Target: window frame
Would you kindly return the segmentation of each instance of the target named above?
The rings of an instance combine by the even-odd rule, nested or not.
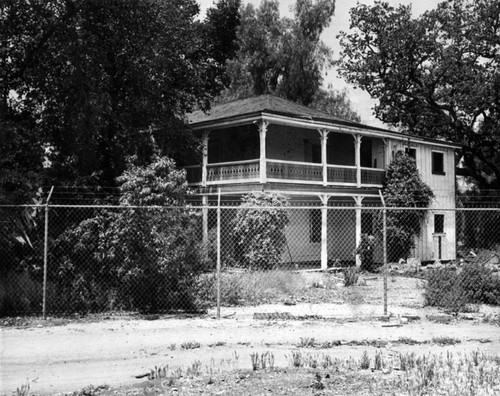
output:
[[[322,218],[321,209],[309,209],[309,243],[321,243],[321,238]]]
[[[442,213],[435,213],[434,216],[434,228],[433,233],[437,235],[444,234],[445,232],[445,215]],[[440,226],[438,230],[438,225]],[[439,221],[437,220],[440,219]]]
[[[445,153],[442,151],[431,150],[431,171],[433,175],[446,175],[445,168],[445,160],[444,162]],[[440,163],[439,169],[436,169],[438,163]],[[437,159],[440,158],[439,162]]]

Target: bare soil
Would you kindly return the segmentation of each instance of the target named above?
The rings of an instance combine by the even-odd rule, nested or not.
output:
[[[110,385],[109,394],[157,394],[155,386],[166,394],[262,394],[271,392],[278,394],[369,394],[370,373],[342,373],[335,377],[326,378],[326,372],[320,372],[326,389],[314,389],[314,373],[306,370],[296,373],[290,367],[290,356],[294,349],[312,353],[326,353],[336,358],[360,358],[364,351],[373,355],[376,350],[423,353],[464,352],[478,350],[491,354],[500,354],[499,307],[477,306],[467,315],[455,319],[437,310],[423,307],[421,280],[412,278],[398,278],[389,281],[389,312],[393,314],[389,321],[380,320],[383,310],[381,288],[382,280],[380,276],[352,288],[332,288],[314,280],[308,293],[295,296],[289,300],[249,307],[229,307],[221,309],[221,318],[217,320],[215,309],[202,316],[158,316],[143,318],[112,316],[98,320],[0,321],[4,325],[0,330],[0,395],[9,395],[24,383],[30,382],[30,394],[65,394],[92,385]],[[157,366],[168,367],[171,372],[180,369],[185,371],[198,361],[203,374],[193,379],[179,379],[169,387],[135,378]],[[250,353],[273,352],[275,371],[251,373]],[[261,393],[252,393],[241,386],[254,380],[263,385],[256,388]],[[305,339],[314,339],[314,346],[306,348],[302,345]],[[266,320],[254,319],[254,314],[269,313]],[[441,336],[453,341],[445,345],[436,342]],[[274,313],[288,313],[294,316],[284,320]],[[182,343],[193,346],[199,343],[199,347],[184,350]],[[405,315],[413,316],[415,320],[406,321]],[[212,385],[208,376],[208,372],[213,374]]]

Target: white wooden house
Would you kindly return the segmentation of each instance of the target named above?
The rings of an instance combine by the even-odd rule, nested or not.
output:
[[[293,261],[318,261],[324,269],[330,259],[351,260],[362,235],[364,205],[380,204],[379,191],[383,185],[387,167],[398,150],[405,151],[414,157],[422,178],[433,190],[435,197],[424,223],[422,234],[418,239],[414,255],[424,261],[455,259],[455,149],[459,146],[447,142],[403,134],[346,120],[270,95],[264,95],[216,105],[207,113],[199,111],[190,114],[189,121],[192,128],[202,139],[202,157],[198,164],[186,167],[188,181],[191,187],[196,188],[205,203],[216,196],[219,188],[224,198],[234,200],[251,191],[268,191],[284,193],[292,200],[318,201],[318,216],[311,216],[311,211],[293,211],[287,230],[287,241]],[[356,209],[347,212],[328,210],[328,207],[347,202]],[[316,222],[321,232],[304,238],[314,229],[310,222]],[[205,234],[209,227],[205,218]]]

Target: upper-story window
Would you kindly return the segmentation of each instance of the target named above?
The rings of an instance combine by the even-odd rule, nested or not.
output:
[[[410,157],[416,160],[417,153],[416,152],[416,148],[405,147],[405,154]]]
[[[444,154],[443,152],[433,151],[432,154],[432,173],[435,174],[439,175],[443,175],[445,174],[444,167]]]

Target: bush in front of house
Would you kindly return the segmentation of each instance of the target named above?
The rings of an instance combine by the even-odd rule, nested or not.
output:
[[[280,263],[286,242],[285,227],[289,221],[286,209],[289,205],[287,200],[282,194],[257,192],[246,195],[242,198],[242,203],[233,221],[233,229],[236,240],[235,247],[235,259],[240,267],[252,269],[273,269]]]
[[[453,312],[461,312],[467,310],[467,304],[483,304],[500,305],[500,277],[494,274],[487,266],[479,264],[467,264],[458,270],[445,268],[432,270],[427,273],[427,282],[424,287],[425,305],[442,307]]]
[[[387,253],[389,262],[397,262],[401,258],[405,259],[409,257],[411,249],[415,247],[415,238],[421,235],[422,221],[427,212],[420,209],[429,207],[434,195],[430,187],[422,181],[414,159],[399,150],[389,166],[382,191],[387,208],[388,206],[386,223],[387,237]],[[379,229],[383,229],[380,220]],[[391,207],[404,209],[390,209]]]
[[[63,297],[50,310],[72,312],[93,312],[113,309],[136,310],[144,312],[155,312],[181,309],[186,310],[195,310],[193,291],[195,278],[205,267],[200,241],[200,217],[185,206],[184,197],[188,192],[184,172],[176,169],[173,161],[165,157],[158,157],[148,166],[136,166],[131,164],[120,178],[120,207],[115,210],[100,210],[92,217],[82,221],[74,227],[65,231],[54,243],[51,262],[56,262],[51,278],[56,281],[57,294]]]

